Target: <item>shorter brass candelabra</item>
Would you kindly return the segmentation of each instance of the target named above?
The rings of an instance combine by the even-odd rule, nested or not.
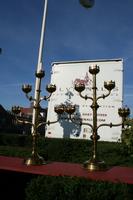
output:
[[[28,84],[25,84],[22,86],[22,90],[25,94],[28,100],[34,103],[33,110],[34,111],[35,109],[35,120],[32,120],[32,122],[27,120],[22,120],[19,116],[19,115],[21,111],[21,107],[17,106],[13,106],[12,108],[12,112],[15,114],[17,122],[20,123],[26,124],[30,124],[32,128],[31,134],[32,136],[32,150],[31,157],[27,159],[23,160],[26,165],[37,165],[46,164],[46,162],[38,153],[38,144],[37,146],[39,136],[38,129],[40,127],[47,124],[49,125],[55,123],[59,121],[59,117],[61,113],[62,115],[62,111],[59,107],[55,107],[54,111],[58,114],[58,118],[57,120],[52,122],[48,121],[40,121],[40,113],[41,109],[40,102],[43,100],[47,100],[51,97],[52,93],[56,91],[56,86],[51,84],[50,84],[46,86],[46,90],[49,92],[49,96],[46,96],[40,97],[40,90],[38,91],[39,93],[39,97],[35,99],[31,96],[29,96],[30,91],[31,93],[32,87],[32,86]],[[44,76],[44,71],[41,70],[39,73],[36,73],[36,77],[41,83],[41,80]]]
[[[89,67],[89,71],[93,78],[93,83],[92,87],[93,93],[93,97],[87,96],[88,95],[83,96],[82,93],[85,89],[85,85],[83,84],[76,84],[75,86],[75,90],[79,93],[80,97],[86,100],[90,99],[92,101],[92,105],[90,106],[93,112],[93,124],[87,123],[83,123],[82,120],[78,121],[72,117],[72,115],[76,110],[76,106],[74,105],[61,105],[59,106],[61,110],[65,112],[69,115],[69,119],[74,123],[81,125],[86,125],[90,126],[92,130],[92,134],[90,137],[90,138],[93,142],[93,150],[92,157],[88,160],[84,162],[84,167],[90,171],[102,170],[106,169],[106,165],[104,161],[100,159],[99,158],[97,148],[97,142],[100,138],[100,136],[98,134],[98,129],[103,126],[109,126],[111,129],[111,127],[120,126],[124,127],[124,122],[130,113],[130,112],[129,108],[125,107],[123,108],[119,108],[118,111],[119,116],[122,117],[122,122],[121,122],[117,124],[110,123],[108,124],[102,124],[98,125],[97,122],[97,111],[99,107],[98,103],[97,103],[99,99],[103,98],[104,99],[109,96],[111,92],[115,87],[115,82],[111,80],[106,82],[105,80],[104,84],[104,88],[107,89],[108,92],[107,93],[97,97],[97,96],[96,75],[100,72],[99,66],[95,65]]]
[[[38,138],[39,134],[38,132],[38,128],[43,125],[46,124],[50,125],[52,123],[56,123],[59,119],[53,122],[48,121],[48,122],[43,121],[45,122],[40,121],[40,113],[41,109],[40,102],[43,100],[47,100],[51,97],[52,93],[56,91],[56,86],[51,84],[50,84],[46,86],[46,90],[50,93],[49,96],[45,96],[41,97],[41,83],[42,79],[45,75],[45,72],[42,67],[43,67],[43,55],[44,41],[44,37],[46,21],[47,11],[47,7],[48,1],[46,0],[44,2],[44,10],[43,15],[41,32],[39,49],[38,58],[37,69],[35,75],[36,76],[35,85],[34,98],[31,96],[29,96],[30,91],[31,93],[32,87],[32,86],[27,84],[23,85],[22,88],[22,89],[29,101],[33,102],[33,109],[32,118],[32,122],[26,121],[21,120],[16,117],[16,120],[21,123],[24,123],[31,124],[32,145],[32,153],[30,158],[26,159],[24,163],[27,165],[38,165],[45,164],[46,162],[38,153],[38,147],[37,142],[38,144]],[[12,106],[12,111],[17,115],[21,112],[21,108],[18,106],[14,106],[13,108]],[[59,109],[55,109],[57,113]]]

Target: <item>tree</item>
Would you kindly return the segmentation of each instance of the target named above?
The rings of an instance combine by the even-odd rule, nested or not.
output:
[[[133,154],[133,119],[127,119],[125,123],[125,127],[122,132],[121,139],[123,144],[127,146],[128,150],[129,153],[132,154]]]

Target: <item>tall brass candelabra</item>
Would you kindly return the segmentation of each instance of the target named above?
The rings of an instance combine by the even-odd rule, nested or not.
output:
[[[93,78],[93,84],[92,88],[93,92],[93,97],[87,96],[88,95],[83,96],[82,93],[85,89],[85,85],[83,84],[76,84],[75,86],[75,90],[79,93],[80,97],[86,100],[89,99],[92,101],[92,105],[90,106],[93,112],[93,124],[87,123],[83,123],[82,120],[80,122],[76,121],[77,120],[73,118],[72,115],[76,110],[76,106],[74,105],[67,105],[69,106],[63,105],[58,106],[65,112],[69,114],[69,119],[74,123],[81,125],[86,125],[90,126],[92,130],[92,134],[90,137],[90,138],[93,142],[93,151],[92,156],[89,160],[84,162],[84,167],[89,170],[91,171],[102,170],[106,168],[106,166],[105,162],[99,159],[97,148],[97,142],[100,138],[100,136],[98,134],[98,129],[103,126],[109,126],[111,129],[111,127],[120,126],[124,127],[124,122],[129,114],[130,114],[130,112],[129,108],[125,107],[126,108],[120,108],[118,109],[118,113],[122,118],[122,122],[121,122],[117,124],[110,123],[108,124],[102,124],[98,125],[97,122],[97,111],[99,107],[98,102],[98,100],[102,98],[104,99],[109,96],[111,92],[115,87],[115,82],[111,80],[111,81],[104,82],[104,88],[108,90],[107,94],[104,94],[100,96],[97,96],[97,91],[96,76],[99,72],[100,71],[99,66],[95,65],[89,67],[89,71]]]

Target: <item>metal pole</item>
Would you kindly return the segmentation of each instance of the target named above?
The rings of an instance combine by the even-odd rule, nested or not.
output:
[[[93,159],[96,159],[97,155],[97,138],[96,140],[97,134],[97,94],[96,79],[96,74],[93,74],[93,89],[92,87],[93,91],[93,102],[92,106],[93,114]]]
[[[46,20],[47,10],[48,0],[45,0],[44,7],[43,19],[42,24],[41,36],[40,41],[40,45],[38,59],[37,69],[37,73],[39,73],[42,69],[42,61],[44,42],[44,36],[45,32]],[[40,99],[40,95],[41,79],[37,77],[36,78],[35,87],[34,100],[35,98],[33,110],[32,123],[33,124],[32,129],[32,134],[34,134],[36,125],[35,126],[37,119],[37,115],[38,117],[36,106],[38,106],[38,104]]]

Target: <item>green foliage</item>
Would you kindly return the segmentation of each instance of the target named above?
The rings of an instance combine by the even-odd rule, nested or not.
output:
[[[40,155],[44,157],[45,160],[53,161],[66,162],[78,163],[82,163],[90,158],[92,153],[92,142],[87,140],[62,139],[53,139],[45,138],[41,136],[38,141],[38,151]],[[133,159],[130,155],[127,148],[122,143],[108,142],[100,142],[99,140],[98,145],[98,151],[99,157],[103,160],[105,160],[108,165],[111,166],[118,165],[133,166]],[[15,135],[9,134],[8,136],[7,134],[3,135],[0,134],[0,155],[12,156],[23,157],[28,157],[31,152],[31,144],[32,146],[31,136]]]
[[[122,131],[122,137],[121,135],[122,142],[125,146],[125,148],[127,148],[128,153],[133,155],[133,119],[128,119],[125,124],[126,128]]]
[[[87,159],[90,154],[92,146],[92,144],[90,141],[84,140],[79,140],[61,139],[55,139],[41,138],[38,145],[39,145],[39,150],[40,154],[44,156],[47,159],[53,161],[71,162],[76,162],[74,163],[83,162]]]
[[[124,184],[115,184],[107,182],[93,181],[88,180],[83,178],[69,177],[55,177],[41,176],[37,176],[30,180],[25,189],[26,195],[26,200],[80,200],[82,199],[87,200],[91,199],[92,200],[133,200],[133,186]],[[85,140],[55,139],[51,139],[45,138],[41,136],[38,141],[38,150],[39,154],[43,156],[46,160],[53,161],[70,162],[79,163],[83,163],[84,161],[89,159],[92,153],[92,142]],[[24,158],[28,157],[31,153],[32,140],[30,136],[7,134],[0,134],[0,155],[15,156]],[[98,149],[99,157],[104,160],[109,166],[120,165],[129,166],[133,166],[133,160],[130,156],[129,152],[123,143],[103,142],[98,141]]]
[[[88,199],[95,200],[125,200],[132,200],[133,198],[133,187],[132,185],[120,184],[115,184],[107,182],[91,181],[86,179],[73,177],[74,178],[68,177],[53,177],[43,176],[39,176],[36,178],[32,179],[32,181],[27,185],[26,192],[26,200],[56,200],[82,200],[80,199],[86,200],[90,200]]]
[[[17,157],[23,157],[21,158],[29,157],[31,152],[31,149],[22,147],[10,146],[0,146],[0,155],[2,156]]]
[[[29,146],[29,145],[31,142],[31,136],[22,135],[18,134],[1,134],[0,132],[0,145],[3,146],[19,146],[23,147],[25,146]]]

